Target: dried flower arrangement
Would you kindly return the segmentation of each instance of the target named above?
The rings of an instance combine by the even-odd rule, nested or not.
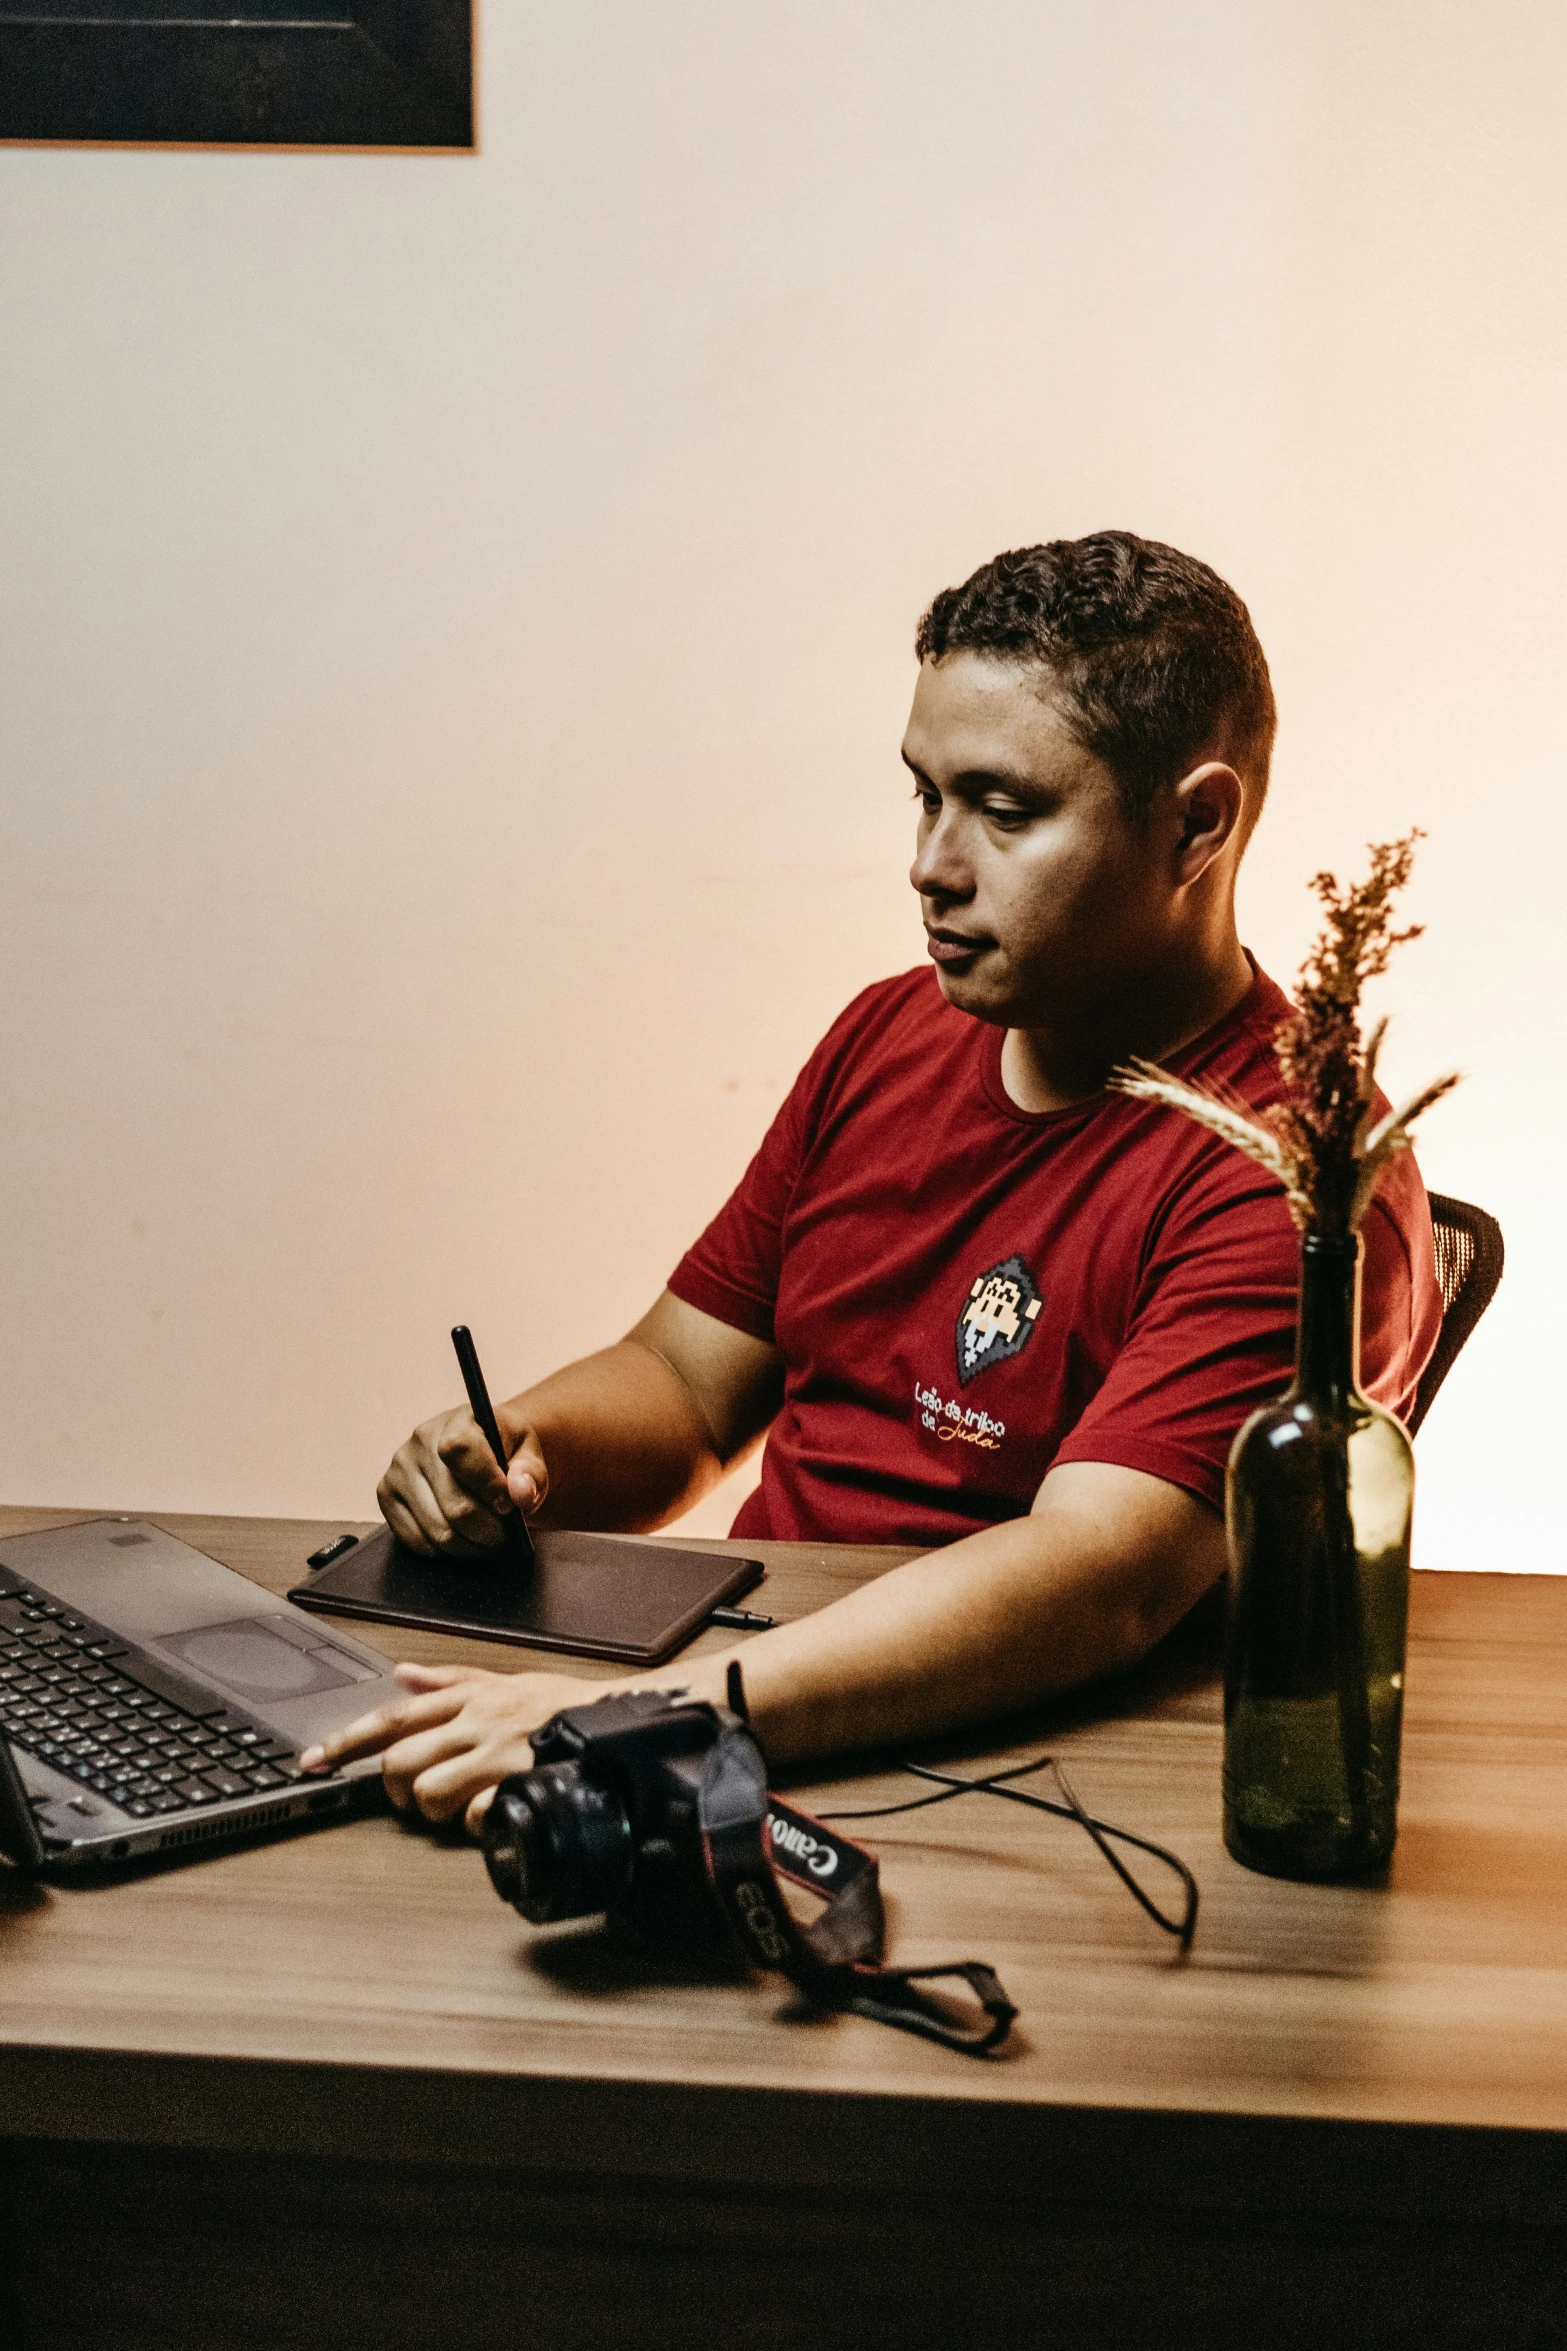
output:
[[[1344,1241],[1356,1233],[1389,1162],[1411,1146],[1413,1122],[1460,1082],[1456,1071],[1433,1081],[1380,1119],[1374,1117],[1375,1071],[1388,1020],[1380,1019],[1362,1046],[1358,1012],[1363,987],[1386,970],[1394,948],[1420,935],[1420,928],[1392,929],[1392,903],[1408,881],[1420,830],[1398,841],[1371,846],[1368,877],[1344,887],[1325,871],[1311,881],[1328,917],[1298,976],[1295,1013],[1277,1031],[1276,1050],[1286,1090],[1282,1101],[1259,1111],[1229,1095],[1189,1084],[1151,1063],[1135,1060],[1115,1072],[1109,1083],[1120,1092],[1182,1111],[1270,1170],[1282,1184],[1297,1227],[1318,1237]]]

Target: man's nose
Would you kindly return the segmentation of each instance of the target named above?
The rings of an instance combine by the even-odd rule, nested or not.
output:
[[[911,884],[919,895],[959,900],[972,894],[973,880],[963,853],[952,811],[944,811],[921,837],[909,876]]]

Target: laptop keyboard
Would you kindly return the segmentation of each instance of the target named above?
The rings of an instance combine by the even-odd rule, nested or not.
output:
[[[279,1789],[300,1777],[298,1754],[288,1743],[189,1678],[0,1568],[0,1727],[12,1744],[140,1819]]]

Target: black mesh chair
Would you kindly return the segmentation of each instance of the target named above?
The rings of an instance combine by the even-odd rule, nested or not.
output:
[[[1422,1376],[1407,1425],[1411,1436],[1418,1430],[1443,1381],[1494,1295],[1504,1268],[1504,1244],[1500,1225],[1484,1210],[1455,1198],[1433,1193],[1428,1196],[1433,1222],[1436,1268],[1445,1306],[1436,1348]]]

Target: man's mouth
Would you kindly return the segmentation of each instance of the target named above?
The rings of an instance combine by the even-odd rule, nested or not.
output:
[[[965,933],[943,926],[927,928],[928,952],[933,960],[943,966],[958,966],[970,961],[982,952],[994,946],[995,941],[987,935]]]

